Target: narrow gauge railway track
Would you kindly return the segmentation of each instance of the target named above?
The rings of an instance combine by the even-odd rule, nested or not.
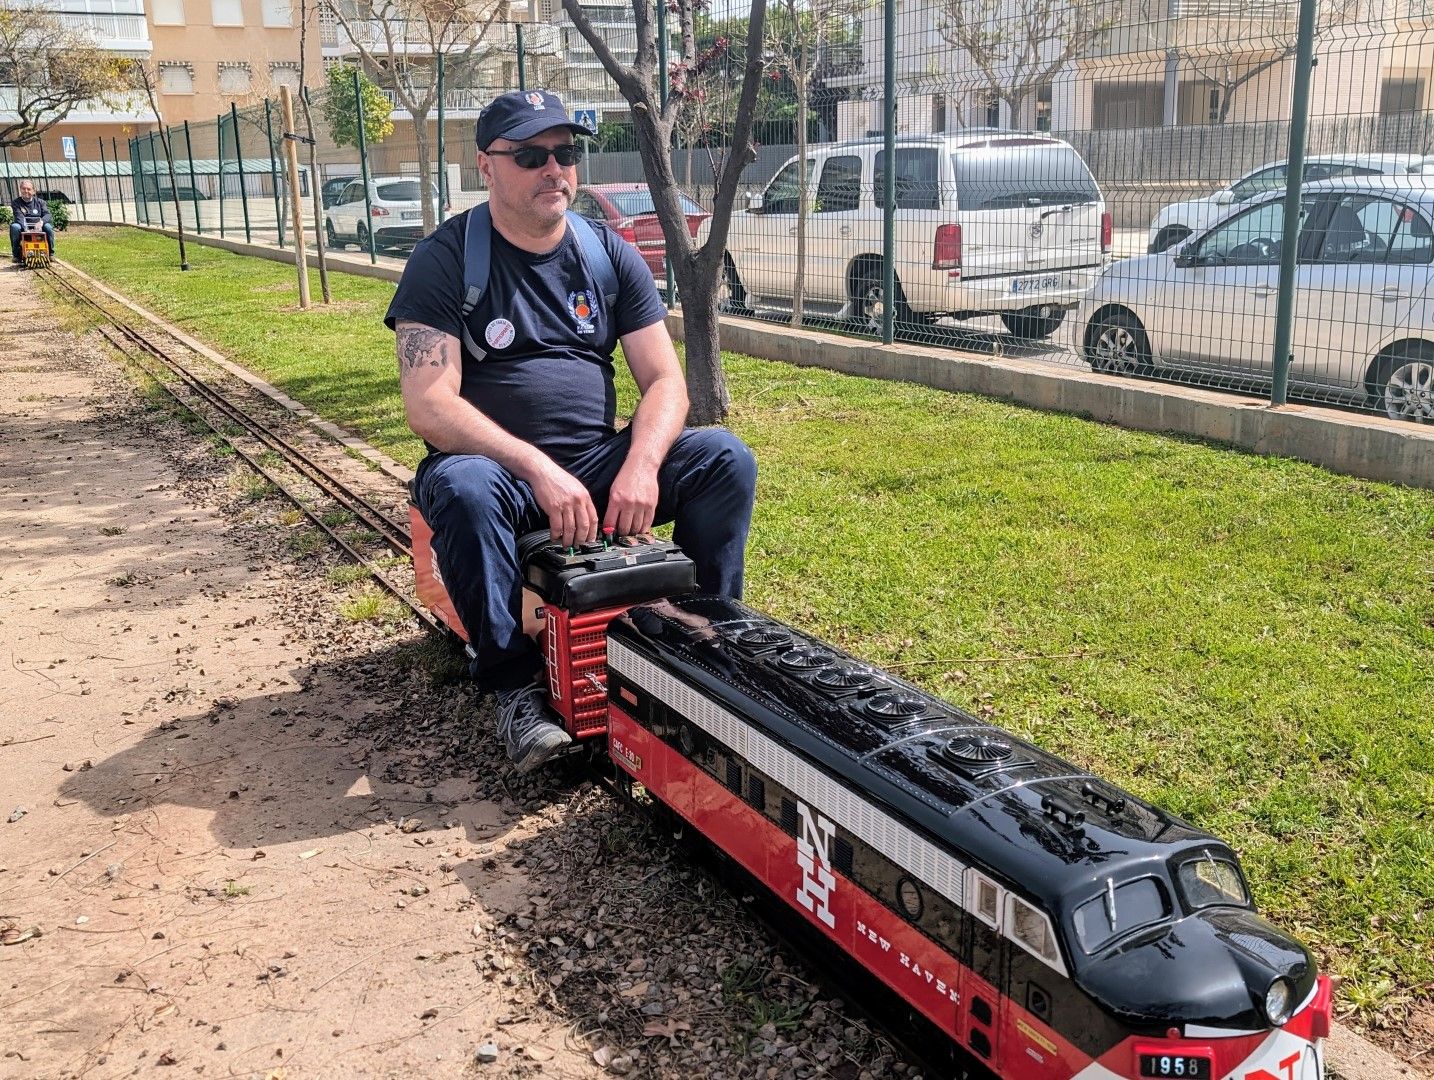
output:
[[[133,324],[85,291],[53,265],[41,275],[58,292],[99,317],[98,331],[114,349],[141,368],[183,408],[205,424],[254,471],[277,490],[382,587],[406,606],[425,627],[447,637],[449,630],[327,522],[311,504],[222,428],[227,421],[264,446],[374,532],[394,554],[413,559],[408,528],[344,483],[310,455],[191,370]],[[876,979],[830,949],[828,944],[784,907],[766,899],[750,879],[710,843],[696,838],[662,807],[635,797],[628,784],[618,784],[604,754],[592,753],[580,771],[649,821],[656,831],[680,838],[688,856],[734,895],[743,898],[746,911],[814,971],[832,994],[842,999],[852,1013],[868,1020],[925,1076],[940,1080],[996,1080],[976,1062],[932,1052],[940,1044],[932,1027]]]
[[[411,561],[412,553],[407,523],[399,522],[341,480],[301,448],[193,372],[165,348],[73,282],[54,264],[41,275],[57,292],[94,313],[101,321],[97,331],[121,354],[138,365],[180,405],[206,425],[254,471],[277,490],[358,565],[362,566],[379,586],[402,603],[427,628],[444,635],[447,628],[315,510],[311,504],[224,429],[224,423],[234,425],[271,452],[361,524],[371,530],[390,551]]]

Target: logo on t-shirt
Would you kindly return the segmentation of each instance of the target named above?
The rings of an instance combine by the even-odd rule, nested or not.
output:
[[[584,291],[571,292],[568,297],[568,307],[575,320],[577,332],[584,334],[590,334],[595,332],[595,327],[592,321],[593,315],[593,308],[588,294]]]
[[[515,337],[515,329],[513,323],[505,318],[498,318],[491,321],[486,327],[484,337],[489,346],[494,349],[503,349],[512,344]]]

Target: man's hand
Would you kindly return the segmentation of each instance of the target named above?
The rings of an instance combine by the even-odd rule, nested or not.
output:
[[[653,525],[659,494],[657,469],[635,464],[630,456],[615,479],[610,490],[607,508],[603,520],[603,529],[613,528],[617,536],[639,536],[649,533]]]
[[[597,516],[595,507],[587,490],[576,478],[549,460],[537,475],[527,479],[536,501],[549,518],[552,539],[566,548],[578,543],[593,540],[597,537]]]

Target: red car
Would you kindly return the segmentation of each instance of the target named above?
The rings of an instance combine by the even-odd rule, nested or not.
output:
[[[584,216],[604,223],[637,248],[654,277],[665,277],[665,240],[648,185],[639,183],[589,185],[581,188],[575,196],[572,208]],[[702,222],[711,216],[691,197],[679,190],[678,199],[686,217],[690,236],[695,238]]]

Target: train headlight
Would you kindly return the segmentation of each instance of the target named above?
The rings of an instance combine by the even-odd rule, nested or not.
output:
[[[1265,993],[1264,1010],[1270,1023],[1275,1026],[1282,1026],[1290,1019],[1294,1004],[1293,988],[1286,978],[1276,978]]]

